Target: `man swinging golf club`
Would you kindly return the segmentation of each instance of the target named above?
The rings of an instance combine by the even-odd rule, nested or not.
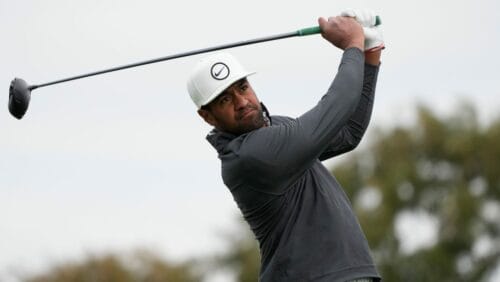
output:
[[[327,92],[314,107],[296,119],[280,116],[271,116],[258,99],[246,77],[254,73],[244,69],[235,58],[228,54],[217,54],[201,60],[188,79],[188,91],[198,110],[198,114],[214,128],[206,138],[214,146],[222,163],[222,176],[234,199],[259,242],[261,255],[260,281],[379,281],[380,277],[373,262],[367,242],[347,197],[340,185],[320,161],[336,156],[354,149],[360,141],[369,123],[380,61],[381,50],[384,46],[379,27],[375,26],[375,14],[365,11],[349,10],[343,12],[340,17],[320,18],[319,23],[323,37],[344,52],[336,76]]]

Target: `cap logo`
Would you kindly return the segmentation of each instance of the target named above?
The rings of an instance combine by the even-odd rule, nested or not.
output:
[[[211,75],[214,79],[219,80],[223,80],[227,78],[229,76],[230,72],[229,67],[225,64],[221,62],[217,62],[219,63],[215,63],[211,68]]]

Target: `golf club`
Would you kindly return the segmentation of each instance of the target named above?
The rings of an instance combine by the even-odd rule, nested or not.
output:
[[[20,119],[24,116],[28,108],[31,98],[31,91],[35,89],[74,80],[130,68],[150,64],[189,56],[220,50],[247,45],[282,39],[291,37],[313,35],[321,32],[319,25],[314,27],[306,28],[292,32],[254,39],[211,47],[172,55],[148,60],[120,66],[84,74],[53,81],[36,85],[30,85],[24,80],[20,78],[16,78],[12,80],[9,89],[9,98],[8,107],[10,112],[15,118]],[[380,25],[382,20],[377,16],[375,25]]]

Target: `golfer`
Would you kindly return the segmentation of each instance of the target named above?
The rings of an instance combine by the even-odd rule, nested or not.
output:
[[[327,159],[354,149],[360,141],[369,123],[383,44],[380,37],[365,38],[366,34],[377,32],[365,30],[373,27],[362,27],[363,16],[353,14],[346,16],[319,18],[319,24],[324,38],[343,51],[341,62],[334,79],[325,95],[319,100],[318,104],[297,118],[271,115],[257,97],[247,78],[252,72],[246,71],[233,56],[223,53],[213,55],[200,61],[188,79],[188,91],[198,109],[198,113],[206,122],[214,127],[206,138],[214,146],[221,161],[222,177],[244,217],[249,224],[259,243],[261,256],[260,281],[272,282],[285,281],[379,281],[380,277],[372,259],[367,241],[343,189],[321,162]]]

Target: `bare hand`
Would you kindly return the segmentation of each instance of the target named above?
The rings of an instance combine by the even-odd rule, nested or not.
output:
[[[363,30],[361,26],[355,19],[347,17],[342,17],[329,17],[328,20],[321,18],[318,19],[318,22],[321,29],[321,33],[323,37],[330,42],[335,46],[343,50],[353,47],[359,48],[360,50],[364,50],[364,35]]]

